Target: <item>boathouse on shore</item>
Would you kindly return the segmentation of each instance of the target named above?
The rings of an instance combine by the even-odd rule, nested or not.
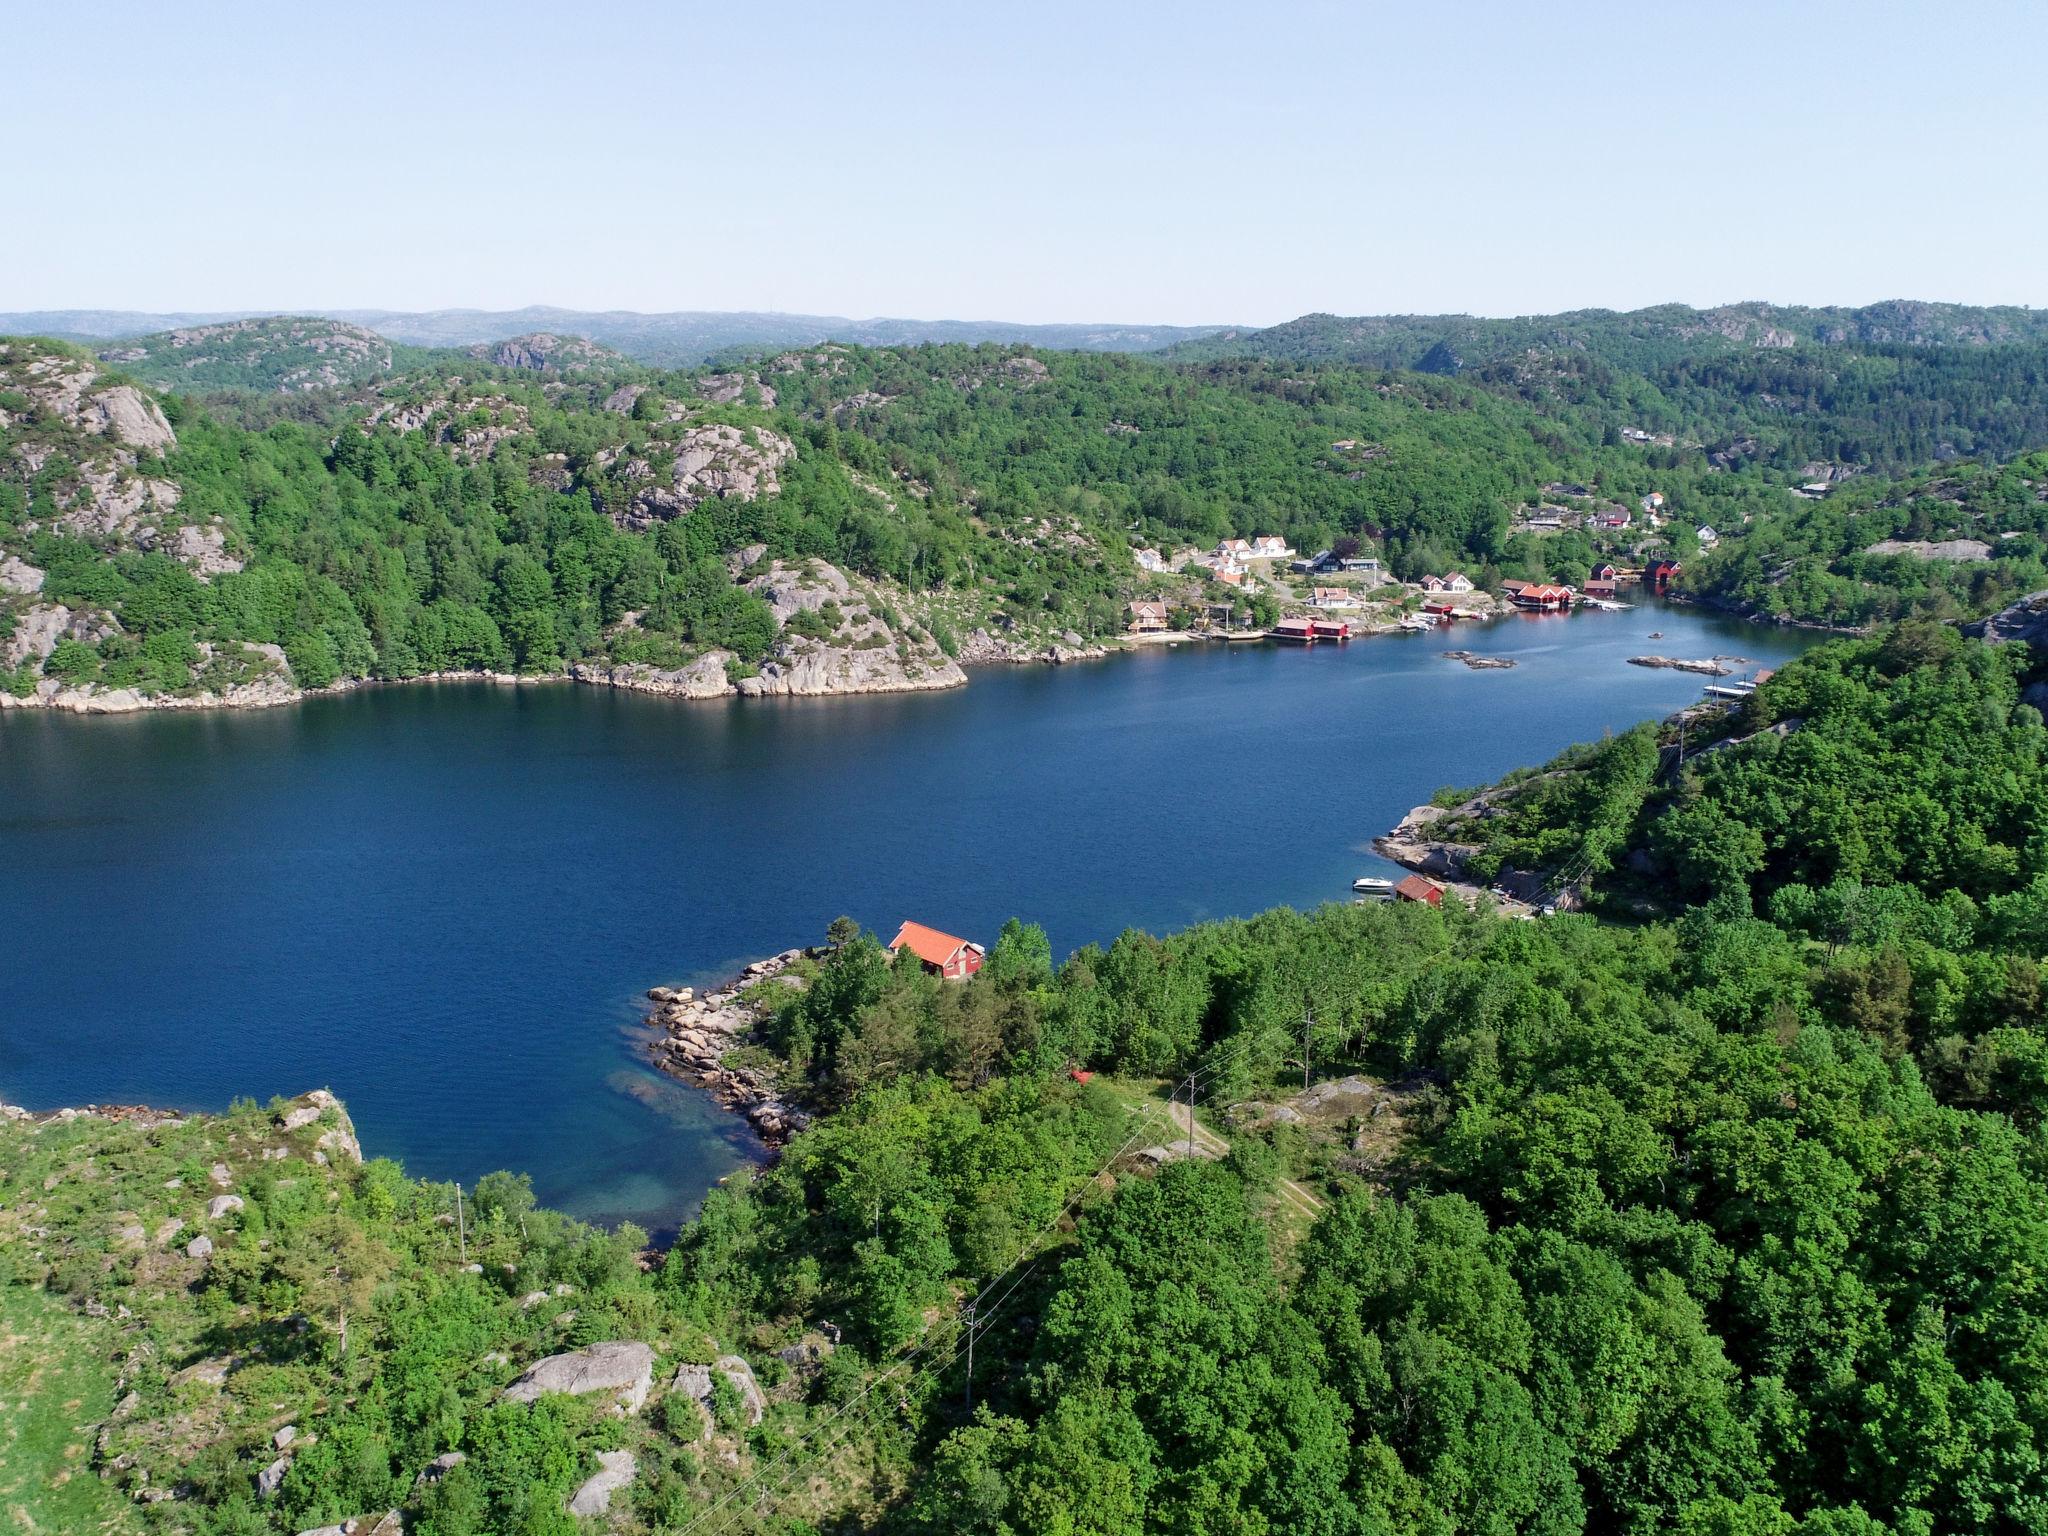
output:
[[[1443,893],[1442,888],[1418,874],[1408,874],[1394,885],[1394,895],[1397,900],[1418,902],[1433,906],[1440,906]]]
[[[964,980],[979,971],[986,955],[982,946],[911,921],[904,921],[888,947],[892,955],[907,947],[927,971],[950,980]]]

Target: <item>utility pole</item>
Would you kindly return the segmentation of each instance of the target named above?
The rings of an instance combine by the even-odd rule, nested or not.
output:
[[[967,1307],[967,1366],[963,1405],[966,1410],[971,1413],[972,1401],[973,1361],[976,1326],[975,1322],[977,1301],[969,1300]]]
[[[459,1180],[455,1186],[457,1206],[459,1242],[462,1262],[466,1267],[466,1224],[463,1207],[463,1197]]]
[[[1305,1009],[1303,1032],[1303,1087],[1305,1092],[1310,1087],[1310,1043],[1313,1020],[1312,1007]]]
[[[1186,1158],[1191,1161],[1194,1155],[1195,1101],[1195,1078],[1192,1071],[1187,1079],[1188,1101],[1188,1130],[1186,1144]]]

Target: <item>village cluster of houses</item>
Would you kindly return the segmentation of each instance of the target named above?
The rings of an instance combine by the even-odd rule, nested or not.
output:
[[[1147,573],[1166,573],[1192,566],[1222,585],[1247,593],[1259,590],[1251,574],[1254,562],[1286,559],[1295,575],[1340,575],[1366,578],[1362,585],[1368,589],[1393,580],[1378,557],[1357,554],[1341,557],[1328,549],[1297,558],[1280,536],[1223,539],[1214,549],[1169,559],[1154,547],[1135,550],[1136,564]],[[1679,573],[1679,562],[1668,557],[1649,560],[1641,570],[1622,570],[1606,562],[1594,566],[1583,591],[1566,584],[1512,579],[1501,583],[1501,594],[1516,608],[1541,611],[1567,609],[1583,598],[1611,600],[1622,583],[1639,579],[1652,586],[1663,586]],[[1466,573],[1454,570],[1440,575],[1429,574],[1410,585],[1424,597],[1424,614],[1457,616],[1451,600],[1478,589]],[[1164,632],[1172,628],[1172,606],[1165,598],[1141,598],[1128,604],[1127,628],[1137,634]],[[1365,606],[1356,583],[1344,586],[1314,584],[1309,589],[1305,606],[1320,613],[1355,611]],[[1629,527],[1633,517],[1628,508],[1612,505],[1585,515],[1546,507],[1573,520],[1573,525],[1618,529]],[[1213,627],[1239,622],[1229,604],[1211,604],[1208,616]],[[1654,527],[1666,499],[1654,491],[1641,499],[1641,507]],[[1588,496],[1588,488],[1559,482],[1542,488],[1549,495]],[[1697,531],[1702,547],[1713,548],[1719,535],[1703,524]],[[1317,622],[1296,620],[1313,634]],[[1524,526],[1539,527],[1541,519],[1530,519]]]

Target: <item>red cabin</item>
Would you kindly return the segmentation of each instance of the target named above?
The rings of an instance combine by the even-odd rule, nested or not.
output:
[[[1394,893],[1397,900],[1423,903],[1432,906],[1440,906],[1443,893],[1442,888],[1420,875],[1409,874],[1394,885]]]
[[[964,980],[979,971],[986,956],[982,946],[913,922],[905,921],[888,947],[892,955],[906,947],[915,955],[925,970],[949,980]]]

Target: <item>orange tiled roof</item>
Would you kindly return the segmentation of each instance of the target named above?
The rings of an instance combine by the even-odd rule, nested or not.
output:
[[[889,948],[892,952],[906,945],[924,963],[942,967],[968,945],[966,941],[912,921],[904,921]]]

